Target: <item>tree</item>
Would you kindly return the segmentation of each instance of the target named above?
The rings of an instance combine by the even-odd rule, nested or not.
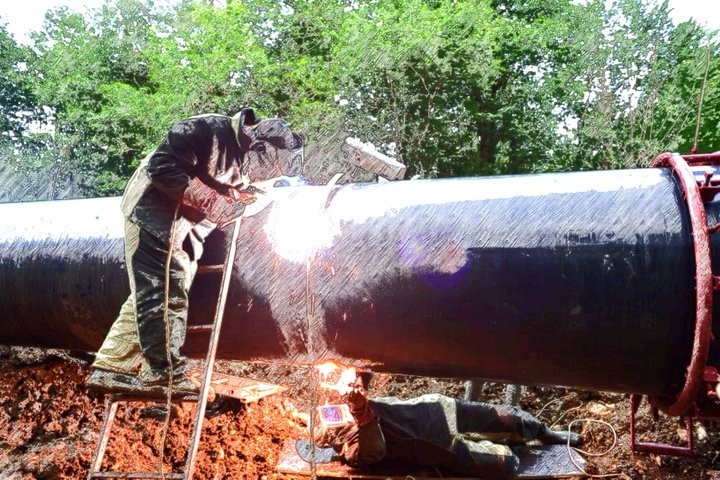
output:
[[[402,2],[324,2],[290,1],[278,3],[253,1],[253,31],[265,46],[270,61],[253,70],[255,80],[275,110],[304,128],[314,142],[316,156],[336,156],[345,135],[354,135],[373,142],[383,150],[410,164],[412,171],[429,175],[466,173],[479,160],[477,136],[473,129],[472,118],[487,115],[466,97],[473,92],[487,97],[491,94],[488,86],[498,73],[493,57],[496,25],[488,2],[464,2],[411,0]],[[330,161],[309,166],[314,171],[332,168]]]
[[[42,124],[47,116],[37,100],[32,89],[31,81],[38,73],[32,68],[36,56],[30,48],[17,44],[4,25],[0,25],[0,175],[3,179],[0,191],[0,201],[17,201],[23,199],[47,198],[49,181],[45,172],[46,158],[48,153],[44,146],[43,140],[47,139],[47,134],[35,132]]]
[[[28,63],[32,61],[33,53],[29,48],[17,44],[4,25],[0,24],[0,140],[11,143],[19,141],[22,135],[27,130],[29,123],[42,119],[42,109],[39,108],[29,84]]]
[[[710,152],[720,150],[720,56],[720,45],[709,41],[708,34],[693,22],[687,22],[677,26],[669,35],[667,42],[663,43],[653,67],[655,84],[653,89],[648,92],[646,102],[650,111],[646,117],[643,134],[653,140],[652,144],[662,149],[690,153],[694,143],[700,95],[704,95],[704,99],[698,134],[698,144],[701,151]]]
[[[182,2],[171,12],[156,11],[149,0],[120,0],[114,5],[108,2],[89,19],[62,8],[48,13],[44,31],[34,36],[36,48],[41,52],[38,67],[44,74],[35,86],[41,102],[54,110],[55,149],[81,180],[86,193],[106,195],[120,193],[126,180],[142,158],[158,143],[173,124],[184,117],[206,112],[229,113],[247,100],[245,85],[248,68],[262,56],[262,48],[254,48],[248,28],[236,18],[244,13],[243,2],[236,2],[223,9],[206,3]]]
[[[591,0],[576,3],[569,0],[333,0],[321,2],[306,0],[228,0],[223,7],[211,2],[183,0],[164,12],[154,7],[151,0],[117,0],[84,17],[61,8],[48,13],[44,31],[34,35],[36,58],[27,61],[27,73],[17,60],[9,70],[29,86],[28,105],[49,107],[55,129],[54,137],[34,140],[41,157],[60,173],[52,178],[75,184],[84,194],[117,194],[142,157],[156,145],[174,122],[191,115],[210,112],[230,114],[245,106],[254,106],[263,116],[282,116],[308,136],[308,174],[318,182],[347,167],[338,161],[344,136],[358,136],[409,165],[411,174],[432,177],[627,167],[643,164],[663,149],[688,150],[694,136],[695,112],[705,70],[706,51],[719,49],[696,24],[672,25],[666,3],[647,0]],[[717,94],[720,67],[716,55],[711,58],[700,141],[704,149],[719,149],[720,98]]]
[[[111,194],[120,192],[127,178],[147,147],[147,138],[156,134],[154,119],[158,116],[152,102],[144,102],[146,96],[156,88],[151,79],[144,51],[155,34],[152,27],[164,17],[155,15],[149,5],[137,0],[120,0],[115,7],[106,3],[91,20],[62,8],[47,13],[44,30],[34,35],[35,47],[40,54],[36,67],[42,74],[34,85],[39,101],[52,110],[54,129],[53,148],[60,162],[72,172],[78,189],[86,194]]]

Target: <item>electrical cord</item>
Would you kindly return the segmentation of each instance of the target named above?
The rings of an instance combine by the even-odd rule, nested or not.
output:
[[[584,475],[590,478],[607,478],[620,476],[620,473],[598,474],[589,474],[584,468],[580,467],[574,458],[573,454],[573,450],[584,455],[592,457],[599,457],[604,456],[611,452],[615,447],[617,443],[617,434],[612,425],[607,422],[601,420],[586,418],[572,420],[568,425],[568,440],[566,445],[567,447],[569,457],[574,466]],[[571,427],[576,423],[582,423],[580,422],[597,423],[607,426],[611,431],[613,435],[613,443],[608,449],[600,453],[593,453],[574,447],[570,447],[570,435],[572,432]]]
[[[165,480],[164,467],[163,463],[164,459],[165,446],[171,418],[172,396],[172,388],[174,372],[171,351],[170,341],[169,308],[169,298],[170,268],[172,259],[176,233],[176,227],[178,218],[179,204],[175,209],[170,235],[168,253],[165,268],[164,303],[164,312],[163,316],[165,332],[166,360],[168,364],[168,378],[165,415],[162,432],[159,459],[159,471],[161,479]]]

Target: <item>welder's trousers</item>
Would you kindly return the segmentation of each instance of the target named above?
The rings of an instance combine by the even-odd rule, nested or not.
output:
[[[124,373],[136,373],[141,367],[156,370],[167,369],[169,359],[175,363],[180,357],[179,351],[185,339],[188,304],[188,293],[197,268],[197,261],[202,254],[204,240],[214,227],[211,223],[194,224],[182,218],[176,221],[172,250],[168,248],[168,244],[133,222],[125,220],[125,254],[131,292],[96,356],[93,367]],[[167,325],[165,321],[166,270],[169,266],[167,289]],[[183,249],[183,242],[189,246],[190,253]]]
[[[378,420],[358,428],[355,424],[337,431],[336,437],[327,434],[317,442],[323,446],[334,446],[350,465],[361,465],[377,462],[383,454],[385,459],[432,467],[444,467],[457,474],[479,476],[485,479],[503,479],[514,478],[519,464],[519,459],[510,448],[510,444],[521,444],[531,440],[544,440],[543,435],[549,430],[542,422],[527,412],[512,406],[463,401],[437,394],[428,394],[412,399],[400,399],[393,397],[382,397],[369,400],[369,404]]]

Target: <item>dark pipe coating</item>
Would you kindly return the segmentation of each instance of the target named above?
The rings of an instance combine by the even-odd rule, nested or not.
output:
[[[218,358],[301,363],[327,358],[369,365],[377,371],[490,379],[516,383],[563,385],[587,389],[662,395],[678,391],[690,357],[694,317],[694,260],[687,208],[676,180],[668,169],[633,170],[357,184],[334,187],[284,187],[269,210],[243,221]],[[94,351],[99,346],[128,292],[122,254],[122,219],[117,198],[0,205],[0,217],[5,228],[0,237],[0,343]],[[191,292],[190,324],[210,321],[220,276],[198,276]],[[203,264],[221,263],[225,237],[219,231],[209,237]],[[185,351],[202,356],[207,337],[188,334]],[[717,219],[719,209],[708,203],[708,216]]]

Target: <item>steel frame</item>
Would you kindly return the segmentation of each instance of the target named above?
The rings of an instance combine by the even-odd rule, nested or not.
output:
[[[636,434],[636,417],[643,395],[631,395],[631,417],[630,422],[631,450],[639,452],[690,457],[694,455],[694,437],[692,425],[695,419],[720,419],[720,407],[712,400],[720,397],[720,375],[715,367],[707,366],[707,359],[713,337],[712,331],[713,299],[714,293],[720,290],[720,276],[713,276],[710,235],[720,230],[720,223],[712,226],[707,226],[707,216],[704,203],[712,200],[720,191],[720,180],[713,181],[716,171],[707,171],[699,182],[690,167],[705,166],[715,167],[720,166],[720,153],[683,155],[666,152],[655,158],[650,165],[655,168],[670,168],[680,183],[688,208],[692,231],[696,268],[696,316],[692,352],[683,387],[673,400],[659,397],[649,397],[651,414],[656,421],[660,411],[670,416],[679,416],[688,431],[687,445],[683,446],[638,441]]]

